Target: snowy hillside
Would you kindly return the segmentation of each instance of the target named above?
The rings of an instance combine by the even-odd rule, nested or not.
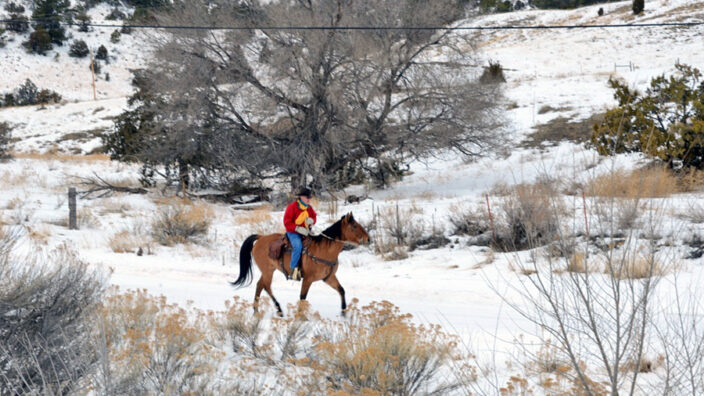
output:
[[[613,104],[612,93],[606,83],[610,75],[621,77],[635,87],[644,88],[653,76],[673,71],[676,61],[695,66],[704,64],[704,53],[701,49],[702,26],[689,27],[659,27],[606,29],[458,31],[457,34],[468,35],[475,40],[480,63],[497,60],[504,67],[507,80],[505,91],[508,101],[511,126],[518,141],[535,126],[559,117],[574,121],[585,119]],[[88,33],[79,32],[76,27],[68,27],[68,42],[44,55],[27,54],[21,44],[29,34],[6,33],[10,41],[1,51],[0,73],[5,77],[0,82],[0,92],[11,92],[29,77],[38,87],[56,91],[62,95],[69,106],[73,102],[87,102],[79,107],[93,108],[86,110],[57,110],[75,114],[88,114],[100,107],[113,116],[125,107],[124,101],[91,104],[93,94],[88,59],[68,57],[69,45],[74,39],[83,39],[95,51],[99,45],[105,45],[109,52],[109,64],[103,66],[96,82],[98,100],[126,98],[132,91],[130,70],[143,65],[149,53],[144,33],[136,30],[131,34],[122,34],[119,43],[110,43],[110,35],[116,28],[94,28]],[[469,20],[456,26],[514,26],[689,22],[703,20],[703,3],[687,0],[654,2],[646,8],[645,15],[634,18],[628,2],[610,3],[571,10],[532,10],[485,16]],[[21,121],[23,117],[3,109],[0,113],[0,119],[17,125],[16,137],[47,135],[47,142],[39,144],[50,148],[58,128],[70,134],[71,126],[53,127],[54,131],[38,133],[34,128]],[[104,20],[112,8],[101,3],[88,11],[93,23],[121,24],[121,21]],[[83,119],[81,130],[103,129],[105,123],[97,118],[95,122]],[[32,142],[24,140],[15,149],[22,151],[35,149],[23,144]],[[605,15],[599,18],[596,11],[604,7]],[[110,74],[109,82],[105,78],[105,72]]]
[[[640,155],[621,155],[607,160],[579,143],[565,142],[527,149],[519,144],[538,127],[562,116],[571,122],[581,121],[616,104],[606,81],[612,76],[623,78],[632,86],[644,89],[652,77],[673,72],[676,61],[704,69],[704,26],[601,29],[458,31],[454,34],[473,36],[481,63],[498,60],[505,69],[507,118],[514,148],[505,156],[497,154],[470,164],[453,157],[414,164],[410,175],[386,190],[372,190],[360,185],[343,192],[369,196],[359,203],[319,201],[322,229],[350,211],[364,224],[371,224],[377,214],[399,210],[442,230],[452,242],[442,248],[412,251],[407,258],[386,261],[367,246],[343,252],[337,276],[347,292],[348,300],[357,299],[362,304],[380,300],[390,301],[422,323],[439,323],[458,335],[474,353],[505,353],[518,335],[535,335],[541,330],[506,305],[529,305],[510,288],[518,286],[515,262],[532,262],[529,251],[503,253],[472,244],[469,237],[451,235],[450,214],[463,204],[485,211],[489,194],[492,206],[504,201],[500,189],[550,176],[577,184],[616,168],[631,169],[645,162]],[[0,121],[12,126],[16,160],[0,164],[0,214],[3,223],[23,228],[22,251],[47,251],[64,243],[76,249],[84,260],[111,273],[110,282],[124,289],[146,288],[150,293],[165,295],[169,301],[208,310],[222,310],[233,295],[251,301],[255,286],[235,290],[226,282],[237,277],[239,244],[251,233],[279,232],[282,212],[268,206],[252,209],[202,202],[212,214],[212,225],[202,244],[149,245],[149,254],[121,253],[111,246],[122,233],[137,239],[148,239],[151,221],[163,206],[175,203],[155,189],[144,195],[115,194],[109,197],[79,199],[79,214],[85,219],[77,232],[65,227],[66,189],[95,174],[121,185],[138,185],[138,167],[110,161],[93,151],[100,146],[100,135],[112,127],[113,118],[125,109],[131,89],[129,69],[144,66],[146,53],[142,33],[136,31],[114,44],[108,39],[114,29],[95,28],[86,34],[69,27],[73,39],[84,39],[93,50],[103,43],[109,49],[110,59],[96,82],[98,101],[93,101],[88,59],[68,57],[68,44],[49,52],[46,56],[27,54],[21,46],[27,35],[10,34],[6,48],[0,48],[0,93],[16,89],[25,79],[62,94],[64,101],[56,105],[0,108]],[[457,26],[556,25],[678,22],[704,20],[704,1],[687,0],[660,0],[646,3],[645,15],[633,18],[630,2],[609,3],[572,10],[531,10],[484,16],[460,22]],[[689,192],[664,201],[663,254],[687,256],[686,235],[704,233],[704,224],[683,219],[682,213],[694,207],[704,207],[704,192]],[[336,291],[318,281],[307,295],[312,307],[328,318],[339,318],[339,298]],[[668,279],[661,292],[665,299],[680,284],[697,284],[704,275],[702,258],[680,261],[681,279]],[[281,273],[274,274],[273,293],[283,305],[297,302],[301,283],[286,281]],[[565,198],[575,231],[585,233],[582,198],[572,194]],[[94,23],[102,23],[112,8],[102,4],[89,10]],[[603,7],[606,15],[597,17],[598,8]],[[131,242],[130,249],[141,245],[139,241]],[[495,361],[509,360],[502,354]]]
[[[8,40],[6,47],[0,50],[0,72],[4,76],[0,82],[0,92],[7,92],[15,89],[27,79],[31,79],[38,87],[58,91],[68,102],[93,100],[93,94],[89,57],[81,58],[73,58],[68,55],[71,43],[75,40],[84,40],[95,54],[99,46],[103,45],[108,49],[109,61],[102,69],[96,80],[97,99],[111,99],[125,97],[132,92],[130,69],[140,67],[148,54],[143,45],[144,39],[138,31],[132,34],[122,34],[118,43],[111,43],[110,34],[120,28],[93,28],[88,32],[80,32],[76,26],[66,28],[67,41],[61,46],[56,46],[44,55],[28,54],[22,45],[28,38],[30,32],[20,34],[12,32],[5,33]],[[114,7],[103,4],[99,4],[88,11],[92,23],[98,24],[121,25],[122,21],[104,19]],[[17,2],[26,6],[25,16],[31,16],[31,1]],[[5,17],[9,14],[0,8],[0,15]],[[129,12],[130,8],[122,7],[122,11]],[[109,73],[109,82],[105,77]]]

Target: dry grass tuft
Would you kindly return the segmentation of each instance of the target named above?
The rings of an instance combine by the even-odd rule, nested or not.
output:
[[[408,249],[405,247],[397,244],[393,242],[387,240],[379,239],[374,242],[374,247],[375,253],[379,254],[386,261],[395,261],[404,260],[409,257]]]
[[[211,321],[209,316],[197,310],[187,311],[175,305],[167,303],[165,297],[153,297],[144,290],[109,296],[98,314],[100,319],[96,329],[97,341],[105,347],[103,353],[107,355],[100,366],[100,377],[112,379],[113,383],[129,387],[122,390],[126,394],[198,394],[203,385],[212,379],[218,363],[224,358],[224,353],[215,349],[210,346]]]
[[[631,373],[635,372],[644,373],[652,373],[659,368],[663,367],[665,364],[665,356],[661,355],[654,359],[646,357],[642,357],[639,362],[637,358],[631,358],[624,364],[620,368],[621,373]]]
[[[238,213],[235,219],[236,224],[241,225],[249,225],[262,223],[270,221],[273,217],[271,213],[272,208],[267,206],[263,206],[265,207],[260,207],[253,210],[246,211],[242,211]]]
[[[98,207],[98,210],[101,215],[111,214],[115,214],[126,215],[129,211],[133,209],[131,205],[123,200],[119,198],[109,198],[103,200]]]
[[[24,167],[18,172],[11,170],[7,170],[0,175],[0,181],[5,185],[17,187],[20,186],[30,186],[34,187],[38,186],[45,187],[50,187],[45,173],[41,173],[32,167]]]
[[[624,260],[613,265],[605,265],[605,273],[610,274],[616,278],[621,279],[644,279],[652,277],[664,276],[669,270],[663,263],[651,256],[647,257],[638,255],[635,257],[631,257]]]
[[[634,257],[627,257],[616,259],[610,259],[609,257],[593,256],[587,258],[582,252],[576,252],[566,261],[566,268],[563,270],[556,270],[555,273],[562,273],[563,271],[575,273],[600,273],[612,276],[618,279],[642,279],[661,276],[669,272],[670,268],[666,268],[660,261],[651,256],[647,256],[638,255]]]
[[[519,273],[523,275],[529,276],[537,273],[537,272],[534,267],[528,265],[524,265],[519,263],[515,263],[513,261],[509,263],[509,269],[515,272]],[[479,265],[474,268],[480,268],[480,266]]]
[[[623,170],[617,170],[605,175],[598,176],[589,181],[585,189],[585,193],[590,196],[633,199],[646,198],[656,198],[667,197],[673,194],[681,191],[679,182],[676,176],[668,169],[661,167],[649,167],[628,172]]]
[[[372,235],[375,253],[381,255],[384,260],[402,260],[408,257],[408,251],[428,244],[441,245],[447,242],[439,229],[433,230],[428,225],[421,209],[413,203],[408,208],[401,208],[398,203],[392,206],[388,206],[378,210],[374,217],[375,231]]]
[[[152,250],[152,242],[145,235],[141,235],[132,230],[125,229],[116,233],[110,237],[108,244],[112,251],[116,253],[137,253],[141,247],[144,254],[150,254]]]
[[[433,191],[427,190],[428,191],[423,191],[418,193],[413,196],[413,199],[419,199],[423,201],[429,201],[437,198],[438,194],[437,193]]]
[[[502,201],[495,214],[496,218],[497,238],[495,242],[497,247],[507,251],[518,250],[528,247],[536,247],[553,241],[557,236],[560,215],[565,212],[563,202],[559,199],[559,195],[554,185],[547,182],[532,184],[522,184],[514,187],[511,194]]]
[[[589,261],[586,257],[584,253],[580,252],[574,252],[567,261],[567,265],[566,270],[568,272],[580,273],[595,272],[594,263],[593,260]],[[601,265],[598,270],[597,268],[596,272],[599,272]]]
[[[76,214],[77,218],[76,218],[79,229],[95,229],[100,227],[100,220],[93,213],[91,208],[84,207],[79,209]]]
[[[560,350],[552,344],[551,340],[548,339],[535,354],[531,360],[527,362],[527,370],[529,374],[535,374],[539,375],[544,374],[551,374],[564,375],[570,372],[572,369],[570,362],[560,357]]]
[[[211,248],[209,246],[205,246],[193,244],[188,244],[184,246],[186,252],[190,257],[195,258],[213,257],[217,257],[217,251],[215,251]]]
[[[52,235],[51,231],[49,227],[45,225],[41,225],[31,226],[27,225],[25,228],[28,237],[31,241],[37,245],[41,245],[43,246],[48,244],[48,238]]]
[[[273,207],[267,205],[265,206],[257,207],[256,209],[245,211],[240,211],[235,215],[234,222],[237,225],[246,225],[249,233],[266,234],[284,231],[282,221],[279,219],[274,217],[272,213]]]
[[[315,346],[315,351],[318,359],[311,363],[314,370],[322,373],[327,383],[328,391],[336,390],[356,394],[400,394],[407,395],[430,392],[440,394],[451,391],[453,387],[441,373],[442,367],[452,359],[457,346],[456,340],[441,332],[439,328],[434,326],[427,327],[413,325],[409,315],[400,314],[397,307],[386,301],[371,304],[360,309],[353,307],[348,311],[350,322],[330,324],[334,328],[321,332]]]
[[[193,242],[202,242],[204,236],[206,236],[212,221],[213,216],[213,212],[207,204],[200,202],[194,202],[182,200],[177,202],[161,207],[152,223],[152,234],[156,241],[162,245],[169,246],[180,243]]]
[[[681,192],[696,192],[701,191],[704,186],[704,170],[690,168],[690,169],[681,171],[678,175],[678,182],[679,188]]]
[[[513,190],[512,186],[510,186],[506,182],[500,181],[493,185],[489,191],[489,195],[494,196],[503,197],[507,196],[511,194]]]
[[[226,310],[224,321],[220,324],[219,329],[224,336],[230,340],[234,351],[248,355],[257,358],[265,358],[270,357],[271,351],[271,346],[260,342],[264,335],[266,327],[264,321],[264,310],[260,310],[252,314],[252,306],[238,297],[234,297],[233,301],[226,301],[227,312]]]
[[[475,236],[483,234],[490,231],[489,217],[487,211],[478,208],[474,206],[454,204],[450,207],[448,218],[452,226],[452,235],[462,235]]]
[[[24,201],[23,199],[19,197],[15,197],[8,201],[4,208],[7,209],[11,210],[20,208],[24,205]]]

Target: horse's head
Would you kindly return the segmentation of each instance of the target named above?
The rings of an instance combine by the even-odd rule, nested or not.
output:
[[[341,240],[347,241],[358,244],[365,244],[369,243],[369,236],[365,229],[355,220],[351,212],[342,218],[341,225]]]

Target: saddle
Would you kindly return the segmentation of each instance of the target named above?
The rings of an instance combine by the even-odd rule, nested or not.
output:
[[[286,234],[285,233],[282,237],[271,242],[269,246],[268,255],[271,259],[278,260],[282,260],[283,256],[286,251],[291,251],[292,249],[291,245]]]
[[[268,255],[270,258],[278,261],[280,268],[287,278],[288,280],[291,275],[287,265],[284,265],[284,253],[292,251],[292,247],[287,235],[285,233],[282,237],[275,240],[271,242],[269,246]],[[311,241],[309,237],[303,237],[304,252],[305,252]],[[302,264],[300,267],[301,274],[303,274]]]
[[[268,256],[272,259],[282,261],[285,253],[292,251],[292,246],[286,234],[283,234],[282,237],[275,240],[270,243],[268,252]],[[303,236],[302,241],[304,250],[304,254],[312,241],[309,236]]]

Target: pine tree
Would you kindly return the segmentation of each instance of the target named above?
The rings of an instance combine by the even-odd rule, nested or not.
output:
[[[19,105],[33,105],[37,103],[37,98],[39,91],[37,87],[30,79],[26,79],[25,81],[18,89],[16,97],[17,103]]]
[[[11,151],[11,129],[8,123],[4,122],[0,122],[0,160],[3,160],[11,158],[10,149]]]
[[[95,57],[96,59],[106,61],[107,63],[108,57],[108,52],[107,48],[103,45],[101,45],[98,49]]]
[[[88,47],[85,41],[81,40],[76,40],[70,47],[69,56],[73,57],[82,58],[87,56],[90,52]]]
[[[637,15],[644,11],[644,0],[633,0],[632,7],[634,14]]]
[[[15,14],[21,14],[25,12],[25,7],[20,4],[17,4],[13,2],[9,2],[4,8],[7,12]]]
[[[115,30],[111,33],[110,40],[113,43],[117,43],[119,42],[121,38],[121,34],[119,30]]]
[[[671,76],[662,75],[652,79],[649,88],[643,93],[633,90],[621,81],[610,79],[609,83],[614,90],[614,96],[620,105],[607,111],[602,123],[594,125],[592,143],[601,155],[605,155],[628,152],[642,152],[650,156],[661,160],[673,168],[681,166],[687,167],[704,168],[704,83],[702,73],[697,69],[688,65],[676,64],[677,73]]]
[[[48,33],[52,43],[60,46],[66,39],[65,30],[61,23],[64,16],[70,5],[69,0],[34,0],[35,6],[32,16],[33,24],[35,30],[42,28]]]
[[[52,49],[51,37],[47,31],[43,27],[39,26],[30,35],[29,40],[23,43],[23,45],[29,52],[33,52],[38,54],[43,55],[48,51]]]
[[[29,28],[29,24],[28,19],[25,15],[14,14],[10,14],[9,19],[6,23],[6,26],[8,30],[19,33],[25,33]]]
[[[85,11],[82,11],[76,15],[76,19],[78,20],[79,24],[79,31],[82,32],[88,32],[89,30],[89,25],[91,21],[91,17],[87,15]]]

